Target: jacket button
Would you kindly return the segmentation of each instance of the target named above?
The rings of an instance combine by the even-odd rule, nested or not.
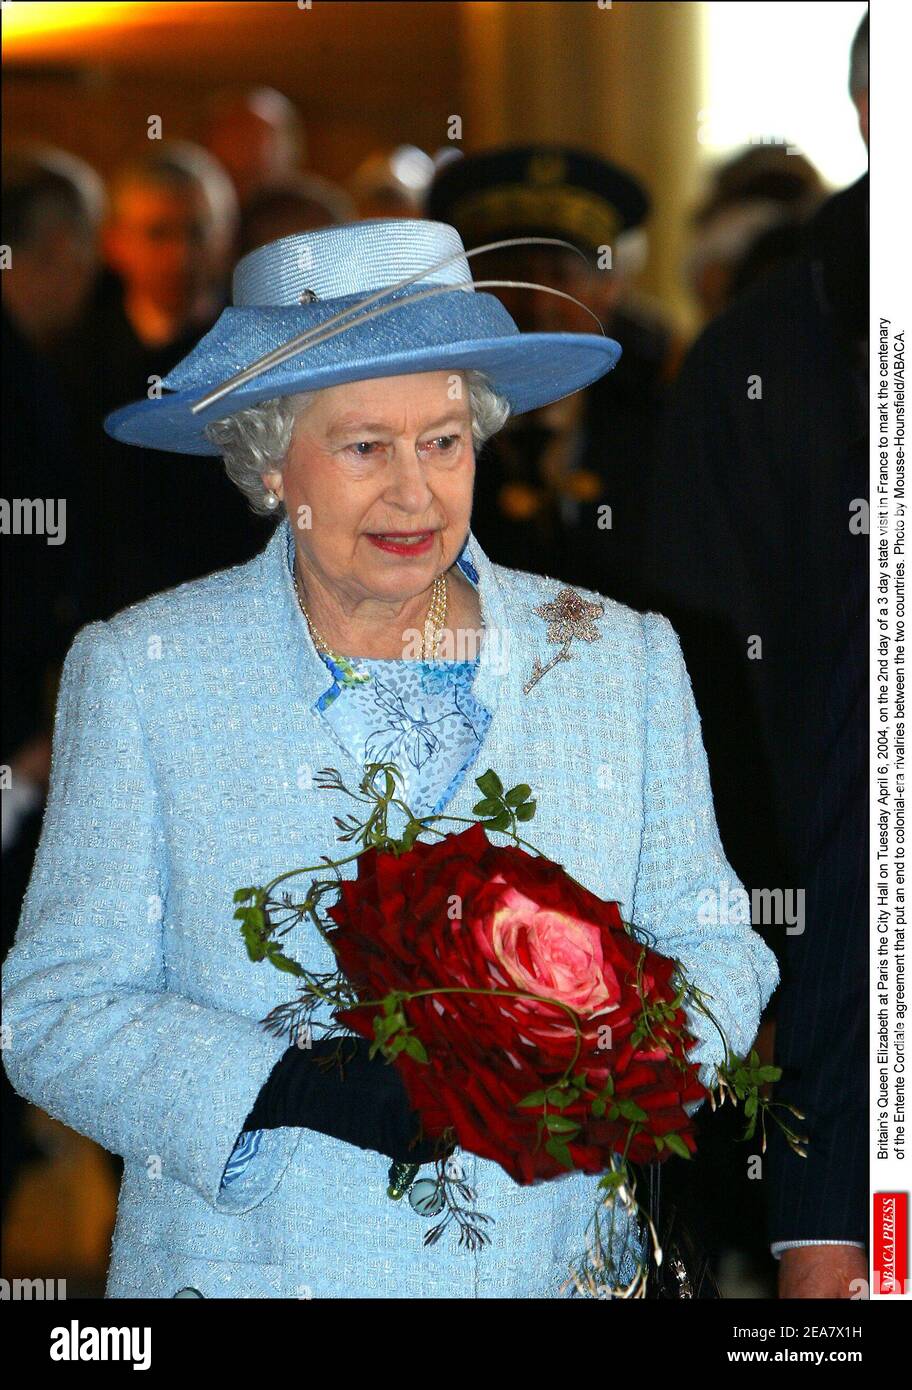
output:
[[[203,1298],[204,1296],[198,1289],[191,1287],[185,1287],[175,1293],[174,1298]]]

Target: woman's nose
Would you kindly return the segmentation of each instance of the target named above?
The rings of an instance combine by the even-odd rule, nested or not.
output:
[[[415,514],[427,512],[429,502],[433,495],[426,476],[426,468],[417,455],[415,443],[401,443],[396,444],[389,483],[384,495],[402,510]]]

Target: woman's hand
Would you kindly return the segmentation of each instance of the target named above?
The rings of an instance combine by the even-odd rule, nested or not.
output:
[[[369,1058],[370,1042],[358,1036],[315,1039],[309,1047],[290,1046],[273,1070],[245,1124],[245,1130],[291,1126],[304,1127],[381,1154],[397,1162],[428,1163],[435,1158],[436,1141],[425,1139],[413,1144],[421,1119],[411,1107],[399,1069],[380,1055]],[[328,1060],[340,1054],[341,1066]]]

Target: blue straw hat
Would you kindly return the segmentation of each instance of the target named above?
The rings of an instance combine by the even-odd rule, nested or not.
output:
[[[589,385],[613,368],[622,352],[619,344],[602,333],[522,333],[499,299],[476,288],[460,234],[446,223],[415,219],[375,219],[288,236],[252,251],[239,262],[233,276],[232,305],[224,309],[214,326],[162,381],[163,395],[124,406],[105,418],[105,431],[122,442],[182,453],[217,455],[220,449],[205,437],[204,428],[210,422],[270,398],[371,378],[432,371],[478,369],[510,403],[513,415],[535,409]]]

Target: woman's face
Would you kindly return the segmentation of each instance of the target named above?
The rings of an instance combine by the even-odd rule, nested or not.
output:
[[[266,483],[283,499],[295,534],[304,576],[314,572],[322,583],[355,599],[371,597],[396,603],[419,595],[459,556],[470,522],[475,467],[468,384],[460,373],[439,371],[349,383],[319,391],[298,416],[283,471],[264,475]]]

